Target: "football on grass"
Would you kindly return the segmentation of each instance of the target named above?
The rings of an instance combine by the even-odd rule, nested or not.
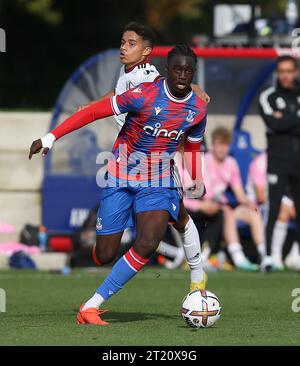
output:
[[[197,290],[187,294],[182,302],[181,310],[181,314],[183,318],[188,325],[193,328],[205,328],[210,327],[215,324],[218,319],[220,318],[221,308],[219,300],[215,294],[209,291],[205,290]]]

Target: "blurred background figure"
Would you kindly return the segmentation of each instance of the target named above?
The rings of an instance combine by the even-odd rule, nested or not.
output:
[[[206,188],[206,194],[203,199],[199,200],[184,199],[184,202],[194,220],[199,225],[203,224],[203,220],[207,222],[204,230],[200,227],[198,231],[203,231],[202,243],[206,243],[210,246],[204,246],[203,253],[203,261],[207,260],[211,254],[217,253],[220,249],[220,240],[224,237],[227,249],[234,264],[237,268],[249,271],[257,270],[258,266],[250,262],[244,253],[238,231],[238,223],[242,222],[249,225],[252,237],[260,254],[263,255],[264,251],[264,240],[263,223],[260,213],[255,210],[255,207],[247,197],[244,191],[241,179],[238,165],[234,158],[229,156],[231,140],[231,134],[229,130],[223,127],[219,127],[212,132],[212,145],[210,151],[205,154],[204,161],[204,180]],[[232,191],[236,199],[236,203],[230,203],[226,193],[229,189]],[[184,182],[188,182],[186,170],[184,173],[185,177]]]
[[[205,174],[204,179],[207,189],[207,193],[204,199],[215,202],[219,205],[223,213],[224,221],[224,238],[227,244],[228,251],[236,267],[246,270],[257,270],[257,265],[251,263],[244,254],[238,232],[238,222],[241,221],[249,225],[252,237],[260,253],[263,253],[264,248],[263,231],[263,225],[261,217],[248,199],[244,191],[242,183],[238,164],[233,157],[229,156],[231,140],[231,134],[228,129],[221,127],[216,129],[212,133],[212,145],[211,149],[205,156]],[[230,204],[228,197],[226,195],[226,190],[231,190],[236,200],[236,204]]]
[[[284,270],[283,257],[283,249],[286,239],[291,221],[295,219],[296,215],[294,204],[291,198],[285,195],[282,198],[278,217],[275,223],[272,239],[271,251],[271,255],[273,262],[273,268],[276,270]],[[247,192],[249,199],[256,203],[264,216],[266,212],[267,192],[267,156],[265,152],[263,152],[254,159],[250,165],[247,186]],[[285,264],[292,269],[298,269],[300,265],[300,256],[298,248],[298,243],[295,241],[289,253],[285,259]]]
[[[296,60],[291,56],[286,55],[278,58],[276,69],[276,83],[275,87],[271,87],[262,92],[259,99],[261,115],[267,127],[267,167],[268,189],[267,217],[266,238],[266,255],[263,261],[262,266],[265,271],[270,272],[273,266],[272,251],[272,238],[275,224],[278,217],[283,196],[289,193],[294,201],[296,212],[296,224],[297,241],[300,242],[300,162],[299,158],[300,144],[300,87],[298,79],[298,65]]]

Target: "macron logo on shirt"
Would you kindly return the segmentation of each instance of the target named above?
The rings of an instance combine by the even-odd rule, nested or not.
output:
[[[155,107],[155,112],[157,116],[161,111],[163,109],[160,107]]]

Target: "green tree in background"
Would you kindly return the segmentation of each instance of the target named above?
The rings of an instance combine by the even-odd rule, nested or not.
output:
[[[201,18],[201,12],[200,5],[208,2],[205,0],[159,0],[161,1],[153,0],[144,0],[145,8],[145,12],[147,23],[154,28],[162,31],[168,27],[170,22],[177,16],[188,19],[186,20]]]
[[[52,0],[15,0],[19,6],[24,8],[28,13],[33,15],[39,18],[44,21],[50,25],[57,25],[61,23],[63,19],[62,13],[58,10],[54,8],[54,1]]]

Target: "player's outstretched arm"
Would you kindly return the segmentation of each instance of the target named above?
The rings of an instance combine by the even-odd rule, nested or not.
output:
[[[192,88],[196,95],[207,104],[210,103],[211,98],[210,97],[206,92],[202,91],[200,87],[196,84],[192,84]]]
[[[115,95],[115,90],[111,90],[113,91],[110,91],[104,95],[99,98],[98,100],[92,101],[90,103],[83,105],[82,105],[78,107],[78,111],[80,111],[87,108],[88,107],[94,104],[107,98],[109,98]]]
[[[34,141],[30,147],[29,156],[29,160],[31,160],[32,156],[38,153],[43,149],[43,156],[45,156],[52,147],[55,140],[92,122],[99,119],[114,115],[114,112],[111,104],[110,97],[99,102],[97,102],[83,110],[75,113],[64,121],[61,124],[51,131],[44,137]]]

